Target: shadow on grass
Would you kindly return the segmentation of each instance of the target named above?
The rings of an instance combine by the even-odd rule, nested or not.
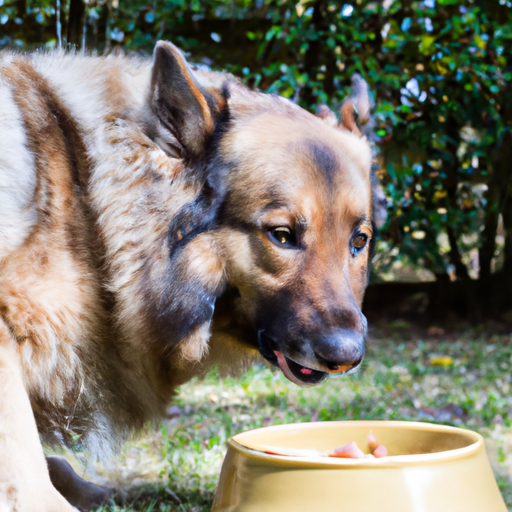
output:
[[[497,480],[508,507],[512,506],[512,336],[481,329],[446,331],[434,325],[424,331],[397,322],[371,337],[362,371],[357,376],[341,379],[333,379],[318,387],[301,389],[288,382],[280,373],[261,366],[256,366],[240,377],[221,378],[215,371],[202,380],[195,380],[183,386],[166,419],[157,431],[147,432],[141,439],[129,443],[111,467],[97,473],[102,482],[124,490],[121,501],[101,512],[206,512],[210,510],[213,496],[228,438],[240,432],[268,425],[297,422],[369,419],[380,420],[418,420],[458,426],[479,431],[484,435]]]
[[[213,497],[213,493],[192,492],[177,494],[168,487],[160,485],[154,485],[149,484],[125,489],[122,493],[117,495],[112,504],[104,506],[96,510],[96,512],[209,512],[212,505]]]

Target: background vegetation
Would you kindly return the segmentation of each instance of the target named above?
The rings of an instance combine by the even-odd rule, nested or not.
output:
[[[389,215],[376,251],[373,281],[433,281],[429,283],[388,287],[397,306],[416,293],[415,309],[426,309],[432,318],[453,310],[476,321],[512,308],[512,126],[512,0],[346,0],[347,4],[334,0],[170,0],[165,2],[141,0],[0,0],[0,47],[34,48],[63,46],[105,52],[129,51],[150,55],[155,42],[161,38],[172,40],[184,49],[195,62],[234,72],[251,86],[288,96],[313,111],[323,102],[336,109],[349,92],[350,76],[357,71],[368,81],[375,101],[376,141],[380,148],[381,176],[389,203]],[[382,285],[370,297],[383,295]]]
[[[388,200],[389,214],[376,249],[373,281],[367,293],[367,309],[383,311],[390,318],[425,312],[430,320],[451,311],[475,321],[501,315],[512,307],[512,0],[167,0],[0,0],[0,47],[24,49],[66,47],[99,52],[134,52],[149,56],[157,39],[169,39],[182,47],[196,63],[227,70],[241,77],[248,85],[290,97],[312,112],[324,102],[336,110],[349,92],[350,76],[357,71],[368,81],[375,105],[375,138],[379,148],[380,174]],[[208,511],[228,436],[270,423],[346,419],[412,419],[471,427],[484,433],[499,482],[507,502],[512,508],[512,430],[510,426],[512,358],[510,336],[475,330],[447,335],[438,327],[415,334],[405,322],[393,322],[371,342],[363,372],[350,379],[332,380],[316,389],[300,390],[267,368],[257,367],[241,379],[220,379],[218,375],[186,385],[159,431],[127,447],[113,468],[89,468],[87,475],[95,481],[118,482],[133,506],[114,507],[111,511]]]
[[[108,467],[100,466],[90,467],[84,476],[93,481],[113,485],[122,491],[119,507],[106,508],[100,512],[209,512],[228,438],[240,432],[269,425],[298,422],[369,419],[376,420],[414,420],[453,425],[478,431],[485,436],[488,454],[505,501],[512,511],[512,359],[511,336],[474,329],[448,333],[436,326],[422,331],[403,322],[389,322],[376,329],[368,342],[368,353],[361,372],[348,378],[331,378],[315,388],[299,388],[284,377],[281,372],[260,366],[255,367],[241,377],[223,377],[214,372],[202,381],[195,380],[183,386],[159,429],[126,446],[118,459]],[[82,475],[85,469],[71,459]]]

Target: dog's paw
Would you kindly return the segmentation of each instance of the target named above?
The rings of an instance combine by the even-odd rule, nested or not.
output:
[[[91,483],[85,480],[78,475],[64,458],[55,456],[48,456],[46,459],[52,483],[64,498],[81,512],[87,512],[113,500],[114,493],[113,489]],[[68,510],[72,510],[71,506]]]

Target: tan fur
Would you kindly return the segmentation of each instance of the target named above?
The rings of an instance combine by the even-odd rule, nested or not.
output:
[[[236,233],[218,233],[225,246],[225,251],[229,253],[227,271],[231,279],[240,289],[247,288],[245,311],[252,311],[254,296],[249,290],[278,289],[304,279],[307,283],[306,288],[313,294],[312,300],[316,307],[323,302],[332,300],[332,296],[325,296],[326,287],[341,290],[351,287],[356,304],[361,304],[366,283],[366,271],[367,261],[363,259],[351,260],[344,247],[354,219],[365,216],[367,220],[364,229],[371,234],[369,205],[370,185],[368,170],[371,158],[368,146],[364,141],[351,134],[326,128],[320,120],[305,115],[297,127],[295,115],[277,119],[272,113],[265,113],[247,118],[247,126],[242,126],[226,139],[224,150],[239,159],[247,172],[233,177],[242,181],[233,187],[241,196],[238,201],[242,204],[251,203],[252,208],[240,213],[249,215],[260,210],[265,205],[267,188],[281,190],[287,196],[290,204],[312,222],[311,237],[306,240],[309,245],[316,248],[317,253],[309,259],[311,263],[303,262],[299,253],[280,254],[263,235],[261,239],[270,260],[267,264],[275,270],[272,274],[250,272],[256,265],[255,256],[247,236]],[[339,185],[335,188],[340,191],[328,211],[336,212],[337,218],[328,218],[323,206],[331,201],[328,188],[307,159],[294,160],[294,154],[280,152],[281,148],[302,139],[325,141],[331,138],[332,147],[338,148],[340,160],[346,168],[346,172],[338,174]],[[273,210],[266,215],[277,224],[289,224],[290,211]],[[261,155],[257,150],[261,144],[267,149],[265,155]],[[313,312],[296,308],[302,314],[305,318]],[[259,221],[265,221],[266,217],[261,215]],[[250,281],[247,276],[251,276],[254,281]],[[297,117],[302,114],[293,112]],[[252,220],[248,215],[247,222]]]
[[[359,310],[366,282],[367,251],[360,257],[351,257],[348,244],[356,227],[371,236],[370,148],[364,140],[330,126],[286,100],[251,92],[226,74],[191,72],[179,50],[165,42],[158,44],[188,90],[185,98],[195,109],[196,120],[166,119],[165,87],[149,61],[118,58],[81,57],[62,54],[0,55],[0,320],[0,510],[35,511],[34,502],[41,496],[39,511],[71,510],[50,484],[35,426],[46,441],[72,444],[78,439],[96,453],[108,450],[146,422],[159,417],[179,385],[216,364],[242,367],[256,356],[258,306],[285,289],[308,298],[308,303],[289,302],[298,322],[306,325],[320,309],[330,323],[328,309],[334,302],[346,318],[346,328],[364,332]],[[303,238],[307,250],[284,251],[269,239],[267,225],[294,225],[302,220],[307,227]],[[215,219],[194,234],[188,218],[214,206]],[[185,326],[180,338],[170,342],[173,316]],[[271,208],[271,192],[287,200],[286,206]],[[189,211],[189,206],[208,193],[215,197]],[[182,214],[183,220],[173,240],[171,226]],[[319,172],[324,147],[328,155],[326,170]],[[198,320],[187,329],[188,307]],[[301,357],[312,365],[310,345]],[[187,139],[199,129],[197,141]],[[15,453],[25,443],[18,461]],[[215,203],[223,187],[227,192]]]

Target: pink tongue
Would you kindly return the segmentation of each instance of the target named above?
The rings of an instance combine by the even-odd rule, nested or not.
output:
[[[307,375],[311,375],[312,374],[312,370],[307,368],[302,368],[300,371],[300,373]]]
[[[289,367],[283,354],[278,351],[274,351],[275,354],[278,360],[278,364],[284,375],[291,381],[296,384],[300,386],[306,386],[309,385],[301,381],[294,376]],[[312,370],[306,368],[302,368],[301,373],[305,374],[312,373]]]

